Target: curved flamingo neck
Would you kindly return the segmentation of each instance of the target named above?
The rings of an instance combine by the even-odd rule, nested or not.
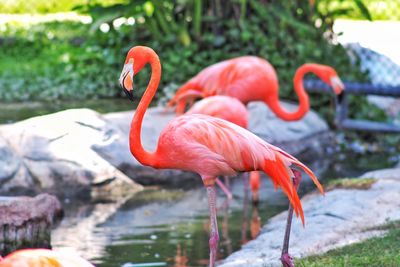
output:
[[[299,106],[297,110],[293,112],[288,111],[280,105],[278,97],[272,101],[269,105],[274,113],[280,118],[284,120],[291,121],[298,120],[302,118],[309,110],[310,106],[309,102],[309,98],[304,88],[303,83],[303,79],[305,75],[310,72],[315,73],[316,69],[314,64],[304,64],[298,68],[293,79],[294,89],[299,100]]]
[[[148,85],[143,95],[132,120],[129,140],[130,142],[130,148],[131,152],[140,163],[144,165],[148,165],[152,166],[156,165],[156,159],[155,152],[149,152],[144,149],[141,142],[141,131],[144,115],[152,100],[158,88],[161,76],[161,65],[158,57],[156,53],[152,50],[146,50],[142,53],[148,53],[148,63],[150,63],[152,71],[151,77]]]

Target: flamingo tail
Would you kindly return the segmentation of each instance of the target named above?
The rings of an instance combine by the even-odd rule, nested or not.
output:
[[[297,166],[306,172],[311,178],[321,192],[322,193],[324,192],[322,186],[313,172],[307,167],[295,158],[292,156],[282,151],[282,153],[277,152],[274,160],[266,159],[263,169],[264,172],[271,177],[275,188],[281,187],[283,192],[286,194],[292,206],[297,217],[301,216],[300,217],[303,224],[305,224],[303,208],[299,197],[296,189],[294,185],[292,180],[293,174],[289,166],[293,164]]]

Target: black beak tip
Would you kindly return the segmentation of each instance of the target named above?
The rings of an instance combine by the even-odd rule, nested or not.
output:
[[[124,92],[128,99],[130,99],[132,102],[134,100],[133,93],[132,95],[132,91],[130,91],[124,88]]]

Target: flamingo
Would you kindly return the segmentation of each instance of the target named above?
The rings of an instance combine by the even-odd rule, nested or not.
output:
[[[189,90],[198,91],[202,97],[208,97],[214,95],[228,95],[236,98],[246,105],[252,101],[264,101],[276,115],[283,120],[290,121],[300,120],[309,110],[310,106],[308,96],[304,89],[303,82],[303,77],[309,72],[313,73],[332,88],[334,93],[338,96],[343,91],[344,85],[333,68],[325,65],[310,63],[304,64],[297,69],[294,78],[294,88],[299,100],[299,106],[297,110],[292,112],[286,110],[279,104],[279,88],[277,75],[275,70],[271,64],[266,60],[262,58],[254,56],[243,56],[216,63],[206,68],[200,72],[179,88],[174,96],[167,104],[167,108],[176,105],[176,113],[181,114],[184,112],[187,100],[179,98],[182,94]]]
[[[229,96],[219,95],[208,97],[195,103],[186,113],[187,115],[194,114],[203,114],[212,116],[226,120],[246,129],[248,128],[248,112],[244,104],[237,99]],[[255,171],[250,173],[250,186],[252,193],[252,200],[254,204],[258,204],[258,194],[260,186],[260,174]],[[190,90],[179,96],[190,101],[201,96],[201,94],[197,91]],[[217,183],[229,198],[232,198],[232,195],[228,188],[217,179]],[[224,181],[226,185],[228,180]]]
[[[4,258],[0,258],[0,267],[95,267],[90,263],[74,253],[63,253],[47,249],[23,249],[14,252],[8,255]]]
[[[152,68],[150,80],[133,117],[129,137],[129,145],[131,153],[141,164],[159,169],[177,169],[194,172],[200,175],[207,192],[210,220],[210,235],[209,242],[210,252],[209,267],[215,267],[215,262],[219,237],[216,213],[216,196],[215,183],[218,176],[223,175],[231,176],[239,172],[262,170],[272,179],[275,188],[281,187],[291,203],[290,207],[304,224],[304,215],[301,203],[295,185],[291,179],[296,171],[292,165],[296,166],[307,173],[322,193],[323,189],[317,178],[309,168],[292,156],[279,148],[269,144],[247,130],[228,121],[202,114],[181,115],[175,118],[164,128],[159,137],[156,150],[152,152],[146,151],[143,147],[141,141],[141,131],[144,115],[156,92],[161,78],[161,64],[158,56],[153,49],[143,46],[135,46],[128,51],[122,72],[119,79],[120,84],[129,99],[133,100],[133,78],[148,62]],[[285,254],[281,258],[287,266],[294,265],[285,246]],[[288,235],[285,235],[284,246],[288,245]],[[291,230],[287,227],[287,232]]]

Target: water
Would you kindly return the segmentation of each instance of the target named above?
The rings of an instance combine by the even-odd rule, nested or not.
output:
[[[116,203],[87,203],[66,205],[66,216],[60,226],[53,231],[52,243],[55,248],[73,247],[84,257],[100,267],[111,267],[162,266],[187,267],[206,266],[208,262],[208,209],[205,188],[199,187],[188,191],[178,190],[153,189],[142,192],[129,199],[122,199]],[[218,218],[220,237],[218,259],[222,260],[234,251],[240,249],[241,245],[256,237],[261,227],[268,219],[282,211],[287,209],[287,199],[280,191],[276,192],[265,176],[262,182],[261,200],[258,208],[251,205],[249,197],[245,195],[242,178],[236,178],[231,181],[232,191],[235,198],[231,201],[227,201],[223,193],[219,191],[218,202]],[[389,155],[380,153],[363,155],[351,153],[340,153],[332,157],[333,161],[312,162],[313,169],[317,169],[323,183],[327,183],[331,177],[354,177],[372,169],[391,167],[394,163],[389,160],[383,161],[383,157],[387,159]],[[300,194],[316,188],[305,178]],[[369,163],[374,161],[375,165]]]

